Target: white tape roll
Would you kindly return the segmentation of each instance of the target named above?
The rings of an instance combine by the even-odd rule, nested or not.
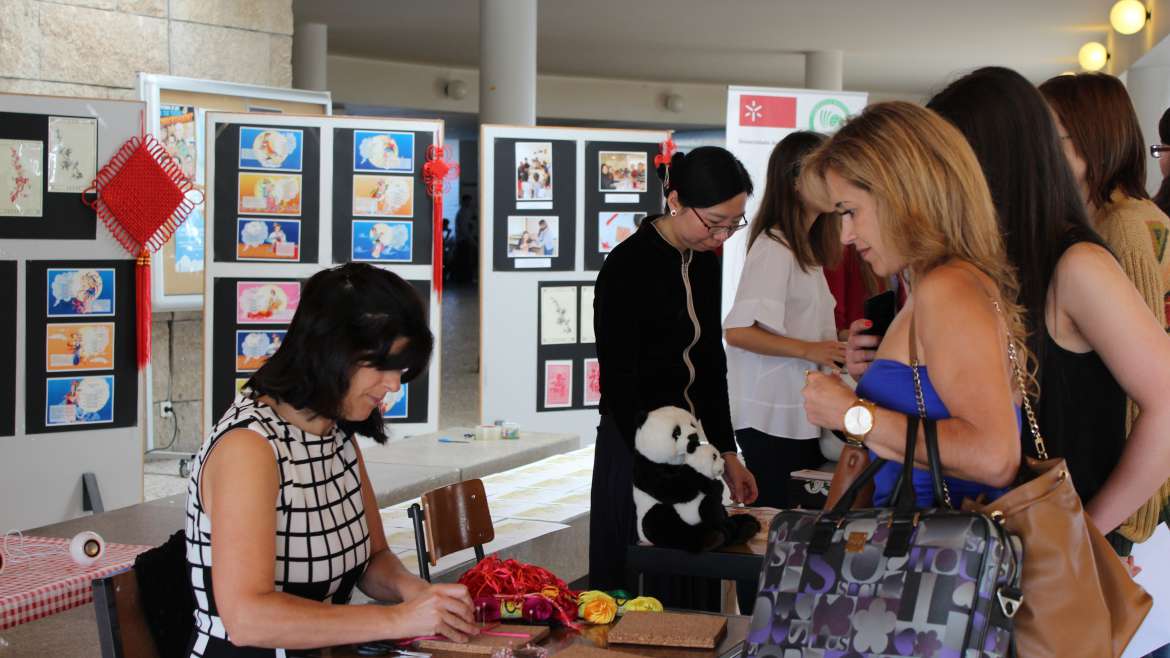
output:
[[[98,561],[105,552],[105,543],[101,536],[91,531],[85,531],[74,536],[70,543],[69,554],[73,561],[80,566],[87,567]]]
[[[481,425],[476,427],[476,440],[497,440],[501,438],[501,427],[494,425]]]

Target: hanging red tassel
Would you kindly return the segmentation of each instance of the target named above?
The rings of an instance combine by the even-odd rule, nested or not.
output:
[[[444,160],[445,150],[442,145],[433,144],[427,148],[427,161],[422,168],[427,191],[433,200],[432,228],[433,232],[432,244],[433,248],[432,262],[433,270],[433,284],[440,304],[442,297],[443,273],[443,194],[450,180],[457,178],[460,170],[458,164]]]
[[[137,258],[136,265],[137,356],[138,368],[143,368],[149,363],[151,356],[151,334],[152,312],[150,253],[144,247]]]

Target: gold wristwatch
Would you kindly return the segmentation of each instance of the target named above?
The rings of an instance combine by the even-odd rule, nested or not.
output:
[[[866,437],[873,429],[876,417],[875,412],[876,406],[873,402],[859,398],[845,411],[843,423],[844,431],[847,438],[847,443],[856,447],[863,448]]]

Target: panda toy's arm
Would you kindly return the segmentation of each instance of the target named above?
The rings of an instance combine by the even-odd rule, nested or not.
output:
[[[660,464],[651,461],[635,452],[633,485],[662,503],[671,504],[689,502],[699,494],[708,490],[712,481],[687,465]]]

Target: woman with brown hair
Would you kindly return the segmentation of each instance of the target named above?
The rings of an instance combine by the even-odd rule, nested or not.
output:
[[[853,245],[880,277],[907,270],[912,286],[910,297],[889,327],[873,361],[854,392],[836,375],[808,372],[804,395],[808,419],[818,425],[844,431],[853,442],[890,461],[875,478],[874,504],[887,505],[904,458],[907,415],[919,413],[915,381],[920,380],[924,415],[936,421],[941,462],[953,502],[982,495],[994,500],[1015,478],[1020,462],[1020,419],[1008,348],[1012,345],[1023,368],[1029,360],[1015,274],[1008,263],[988,188],[972,148],[954,127],[930,111],[908,102],[872,104],[805,160],[801,189],[821,207],[833,207],[842,216],[841,241]],[[919,506],[930,506],[934,496],[927,470],[914,471],[913,484]],[[926,448],[918,447],[916,462],[924,467]]]
[[[1056,115],[1058,132],[1073,175],[1078,184],[1093,227],[1117,257],[1125,272],[1164,328],[1167,322],[1167,304],[1170,300],[1170,255],[1165,247],[1170,234],[1170,219],[1150,200],[1145,188],[1145,145],[1133,105],[1121,81],[1105,73],[1083,73],[1055,77],[1042,84],[1039,89]],[[1118,533],[1130,540],[1138,542],[1149,539],[1163,514],[1163,508],[1170,497],[1170,480],[1155,495],[1117,529]],[[1130,433],[1139,410],[1131,400],[1127,414],[1126,433]]]

